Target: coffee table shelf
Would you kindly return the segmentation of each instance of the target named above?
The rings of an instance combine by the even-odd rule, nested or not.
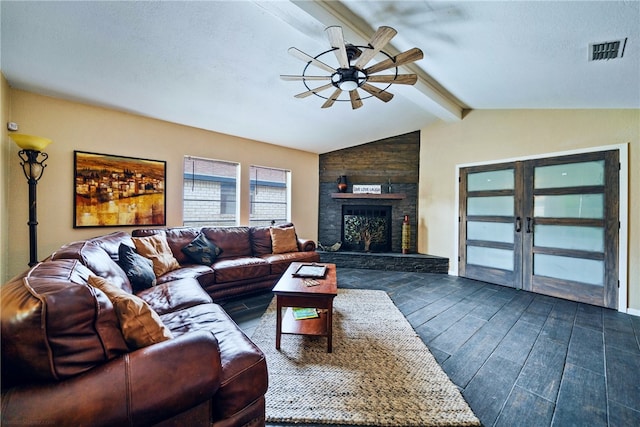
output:
[[[327,336],[328,326],[326,312],[320,312],[318,318],[300,319],[298,320],[294,318],[292,307],[288,307],[285,311],[282,321],[282,329],[281,333],[286,334],[311,335],[314,336]]]

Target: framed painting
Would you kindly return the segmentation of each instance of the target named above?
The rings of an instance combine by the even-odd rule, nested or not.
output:
[[[74,151],[74,228],[88,227],[135,226],[151,225],[160,226],[166,225],[166,200],[165,196],[166,162],[162,161],[88,152]]]

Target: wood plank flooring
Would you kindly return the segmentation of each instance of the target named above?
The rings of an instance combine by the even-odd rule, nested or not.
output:
[[[615,311],[462,278],[439,274],[395,272],[345,268],[338,268],[338,288],[377,289],[386,291],[434,355],[443,369],[457,386],[484,426],[640,426],[640,318]],[[250,337],[272,297],[271,292],[225,302],[223,306]]]

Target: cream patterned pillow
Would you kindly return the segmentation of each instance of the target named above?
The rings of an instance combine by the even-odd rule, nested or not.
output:
[[[164,235],[162,234],[155,234],[155,235],[143,237],[131,237],[136,248],[137,253],[152,261],[154,273],[158,277],[170,271],[180,268],[180,266],[173,254]]]

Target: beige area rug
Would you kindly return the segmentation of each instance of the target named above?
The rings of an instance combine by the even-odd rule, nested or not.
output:
[[[266,354],[269,376],[269,389],[266,396],[266,408],[267,422],[333,424],[387,426],[480,426],[479,422],[456,387],[441,369],[427,348],[384,291],[340,289],[334,303],[333,353],[326,353],[326,338],[291,335],[282,335],[281,351],[275,350],[275,300],[267,309],[253,335],[252,339]]]

